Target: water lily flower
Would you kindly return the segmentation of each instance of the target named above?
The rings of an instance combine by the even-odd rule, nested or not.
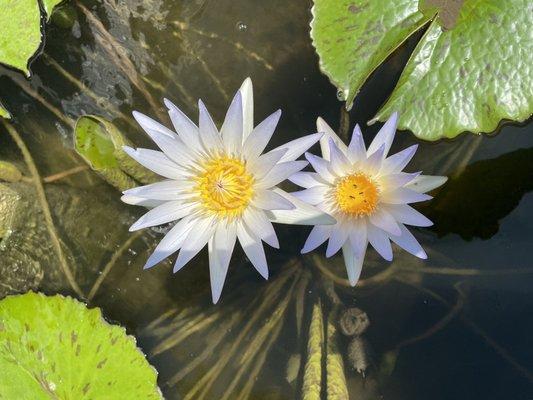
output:
[[[237,238],[252,264],[264,278],[268,279],[268,268],[262,241],[278,249],[279,243],[271,222],[291,224],[326,224],[335,222],[332,217],[303,202],[276,186],[307,165],[307,161],[295,160],[320,139],[321,133],[302,137],[262,154],[276,127],[281,114],[279,109],[254,128],[253,123],[253,100],[252,81],[247,78],[233,99],[219,132],[203,103],[199,100],[199,126],[195,125],[183,112],[170,101],[165,101],[175,132],[143,114],[134,111],[133,116],[161,151],[124,147],[127,154],[144,166],[167,180],[127,190],[122,198],[125,203],[154,207],[131,226],[132,231],[177,221],[161,241],[147,261],[145,268],[152,267],[179,250],[173,271],[177,272],[207,244],[208,248],[212,297],[214,304],[219,300],[230,260]]]
[[[317,118],[317,130],[326,134],[319,140],[323,159],[307,152],[306,157],[316,172],[298,172],[288,179],[306,189],[292,194],[306,202],[335,217],[337,223],[333,225],[316,225],[312,230],[301,252],[306,253],[316,248],[329,239],[325,255],[329,258],[342,248],[349,281],[352,286],[356,284],[360,275],[368,243],[386,260],[391,261],[393,256],[390,240],[417,257],[424,259],[428,256],[405,225],[424,227],[432,225],[431,221],[408,204],[429,200],[432,197],[425,193],[443,184],[447,177],[422,175],[418,172],[408,173],[402,171],[416,152],[417,144],[388,157],[395,134],[398,116],[395,112],[383,126],[367,149],[359,126],[355,126],[350,143],[347,147],[323,119]]]

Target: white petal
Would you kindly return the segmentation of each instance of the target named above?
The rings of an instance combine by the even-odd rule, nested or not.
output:
[[[345,223],[337,223],[333,229],[329,239],[328,245],[326,251],[326,257],[330,257],[337,253],[343,245],[347,242],[350,231],[349,226]]]
[[[129,231],[131,232],[145,228],[160,225],[180,219],[190,214],[195,205],[188,203],[184,203],[181,201],[169,201],[149,211],[140,218],[130,227]]]
[[[284,162],[291,161],[295,160],[316,143],[322,137],[322,133],[316,133],[299,138],[291,141],[280,146],[273,150],[278,150],[283,149],[288,150],[279,162]]]
[[[238,91],[234,97],[229,107],[223,124],[220,131],[223,139],[224,145],[227,151],[232,154],[241,154],[243,139],[243,113],[241,93]]]
[[[253,130],[244,143],[243,155],[249,160],[254,159],[262,153],[270,140],[275,130],[281,115],[281,110],[278,110],[263,121],[256,127]]]
[[[325,160],[330,160],[330,156],[329,139],[331,138],[342,152],[347,155],[347,147],[330,126],[320,117],[318,117],[316,123],[317,131],[325,134],[320,140],[320,144],[322,156]]]
[[[413,235],[409,231],[405,226],[401,225],[401,234],[396,236],[390,234],[390,237],[397,245],[419,258],[423,259],[427,259],[427,255],[421,246]]]
[[[358,255],[353,249],[348,241],[343,247],[343,254],[348,277],[351,286],[355,286],[361,274],[366,251],[366,243],[361,255]]]
[[[406,187],[421,193],[425,193],[434,189],[442,185],[446,182],[448,178],[444,176],[420,175],[414,179]]]
[[[268,219],[264,212],[253,208],[254,207],[248,207],[246,211],[244,212],[242,217],[247,226],[250,228],[254,235],[258,237],[264,241],[272,247],[279,248],[279,242],[275,232],[272,223]]]
[[[364,162],[365,168],[371,173],[377,173],[381,168],[383,161],[383,155],[385,150],[385,146],[383,144],[378,150],[371,154],[368,154],[366,162]]]
[[[237,226],[237,235],[242,248],[252,264],[261,275],[266,279],[268,279],[268,266],[263,246],[259,238],[256,237],[252,234],[250,229],[244,223],[240,222]]]
[[[180,139],[177,134],[156,121],[141,113],[134,111],[133,116],[149,136],[165,154],[165,155],[178,164],[184,166],[194,162],[194,157],[186,145]]]
[[[394,217],[382,207],[381,207],[369,216],[369,220],[372,225],[394,235],[400,235],[400,228]]]
[[[418,145],[415,144],[387,158],[383,161],[382,170],[382,174],[387,174],[402,171],[404,167],[408,164],[416,152]]]
[[[432,196],[426,195],[428,194],[419,193],[413,190],[402,187],[393,190],[389,192],[384,192],[381,199],[382,203],[395,204],[403,204],[420,202],[425,201],[432,199]]]
[[[315,186],[308,189],[296,192],[290,193],[295,197],[307,203],[312,205],[316,205],[324,201],[326,196],[331,189],[329,186],[323,185],[318,185],[320,186]]]
[[[178,271],[200,251],[207,243],[212,236],[213,236],[216,225],[213,223],[214,219],[212,218],[208,218],[198,219],[191,229],[182,245],[175,264],[173,270],[174,273]]]
[[[258,189],[255,194],[253,201],[253,205],[258,208],[265,210],[292,210],[296,207],[294,205],[282,196],[271,190],[263,189]]]
[[[330,169],[330,163],[326,160],[310,153],[306,153],[305,156],[312,166],[315,171],[318,172],[321,177],[329,183],[333,183],[336,179],[336,177]]]
[[[365,144],[363,136],[360,128],[357,123],[353,131],[350,143],[348,149],[348,155],[352,162],[356,162],[366,160],[367,156]]]
[[[134,205],[143,206],[149,208],[153,208],[164,203],[166,201],[163,201],[151,199],[142,198],[137,196],[129,195],[123,195],[120,200],[127,204]]]
[[[387,261],[391,261],[393,257],[392,250],[388,235],[385,232],[378,228],[373,227],[372,225],[368,225],[367,228],[368,241],[381,256]]]
[[[318,173],[314,172],[297,172],[289,177],[288,179],[295,184],[305,188],[309,188],[314,186],[326,184],[326,181],[322,179]]]
[[[353,229],[351,229],[349,236],[351,247],[355,254],[357,258],[364,257],[368,242],[367,233],[367,223],[361,217],[354,225]]]
[[[280,194],[297,207],[293,210],[276,210],[266,211],[266,215],[272,222],[288,224],[305,225],[326,225],[335,224],[336,220],[329,215],[306,203],[301,201],[300,200],[278,188],[275,188],[274,191],[279,194]]]
[[[243,111],[243,142],[245,141],[252,131],[254,126],[254,114],[253,91],[252,80],[248,77],[244,81],[239,90],[241,94],[242,99]]]
[[[332,171],[338,176],[343,176],[350,170],[351,164],[344,153],[338,148],[334,141],[330,138],[329,142],[330,154],[330,166]]]
[[[191,186],[189,181],[166,180],[164,181],[158,182],[151,184],[134,188],[124,191],[125,195],[149,199],[168,201],[181,199],[191,196],[188,192]]]
[[[149,136],[167,156],[175,162],[181,165],[185,165],[191,162],[192,158],[186,145],[179,139],[178,135],[166,127],[156,121],[145,115],[136,111],[133,111],[133,116]]]
[[[182,141],[187,144],[187,146],[195,150],[200,151],[202,148],[200,141],[198,128],[179,108],[168,99],[164,99],[164,103],[167,107],[170,118],[175,130]]]
[[[385,146],[384,147],[383,157],[386,157],[389,151],[391,146],[394,139],[395,134],[398,120],[398,113],[394,112],[381,128],[370,145],[366,154],[370,155],[376,152],[381,146]]]
[[[164,135],[171,139],[178,139],[178,135],[174,132],[158,122],[147,116],[137,111],[133,111],[132,114],[135,119],[139,124],[153,140],[153,134]]]
[[[216,229],[214,234],[211,238],[208,243],[210,278],[212,296],[212,300],[215,305],[218,301],[221,294],[232,254],[236,240],[236,223],[231,223],[229,224],[219,224]]]
[[[260,156],[254,160],[248,162],[247,168],[250,173],[253,174],[255,179],[258,180],[267,175],[274,166],[279,162],[286,152],[285,148],[280,150],[273,150]]]
[[[183,169],[167,157],[163,152],[152,150],[139,148],[135,150],[135,149],[125,146],[122,148],[126,153],[140,164],[161,176],[172,179],[179,179],[183,177]]]
[[[306,161],[289,161],[277,164],[268,172],[266,176],[260,179],[256,184],[256,188],[269,188],[274,186],[285,180],[290,176],[306,167],[309,163]]]
[[[197,222],[197,218],[191,217],[185,217],[176,223],[172,229],[168,232],[157,246],[152,254],[148,259],[143,269],[147,269],[152,267],[171,255],[179,249],[187,237],[188,233]]]
[[[414,226],[427,227],[433,225],[432,221],[427,218],[422,214],[410,206],[405,204],[392,204],[386,205],[386,209],[390,212],[397,221],[401,223]]]
[[[203,102],[200,99],[198,103],[199,111],[199,126],[200,138],[204,146],[208,150],[213,151],[222,150],[223,148],[222,140],[221,136],[216,127],[216,126],[211,117]]]
[[[317,248],[329,238],[332,232],[336,225],[315,225],[309,235],[301,251],[302,255],[303,254],[307,253]]]
[[[411,173],[399,172],[395,173],[386,175],[381,178],[382,186],[386,187],[389,191],[399,187],[405,186],[419,176],[420,172]]]

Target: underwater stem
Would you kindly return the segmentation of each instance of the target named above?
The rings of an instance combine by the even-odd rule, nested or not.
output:
[[[58,258],[60,266],[68,282],[73,290],[81,299],[85,298],[84,294],[75,280],[64,253],[54,223],[39,172],[29,150],[21,137],[14,127],[7,123],[3,122],[4,126],[20,150],[30,173],[37,193],[38,200],[41,206],[49,235],[54,249]]]

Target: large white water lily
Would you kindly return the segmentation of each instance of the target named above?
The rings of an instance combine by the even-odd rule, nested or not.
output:
[[[173,271],[177,272],[207,244],[213,303],[219,300],[230,260],[237,239],[253,265],[264,278],[268,279],[268,268],[262,241],[278,249],[279,243],[271,222],[309,225],[335,223],[333,218],[276,187],[281,182],[307,165],[307,161],[294,161],[321,138],[321,133],[305,136],[262,154],[274,131],[281,114],[279,109],[254,128],[253,123],[253,102],[252,81],[247,78],[232,101],[219,132],[203,103],[199,100],[199,127],[170,101],[165,101],[175,132],[141,113],[134,112],[135,119],[162,151],[126,148],[126,152],[139,163],[167,179],[157,183],[125,191],[122,200],[129,204],[154,207],[131,226],[131,231],[177,221],[161,241],[146,263],[145,268],[150,268],[179,250]]]
[[[360,275],[368,243],[372,245],[383,258],[389,261],[393,259],[391,240],[401,247],[419,258],[427,258],[426,253],[405,225],[426,227],[432,225],[431,221],[407,204],[428,200],[432,197],[424,193],[442,185],[447,177],[422,175],[418,173],[401,172],[416,152],[417,144],[395,154],[387,156],[395,135],[398,116],[395,112],[384,125],[366,150],[360,127],[356,125],[349,146],[346,146],[330,127],[320,117],[317,121],[318,132],[325,132],[320,142],[323,159],[307,152],[306,156],[316,172],[298,172],[288,179],[307,189],[292,194],[300,199],[335,217],[337,223],[333,225],[318,225],[313,228],[301,252],[308,252],[316,248],[329,239],[325,256],[330,257],[342,248],[350,285],[356,285]]]

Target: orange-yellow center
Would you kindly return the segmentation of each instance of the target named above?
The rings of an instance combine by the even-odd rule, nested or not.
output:
[[[202,167],[202,171],[198,176],[196,189],[206,210],[210,212],[215,213],[220,217],[231,217],[241,215],[249,203],[253,195],[253,176],[246,172],[246,167],[243,161],[225,156],[220,156],[209,160]]]
[[[376,184],[367,176],[360,173],[356,173],[342,178],[337,184],[334,193],[334,198],[339,209],[345,213],[354,216],[370,215],[376,208],[379,198],[379,190]]]

